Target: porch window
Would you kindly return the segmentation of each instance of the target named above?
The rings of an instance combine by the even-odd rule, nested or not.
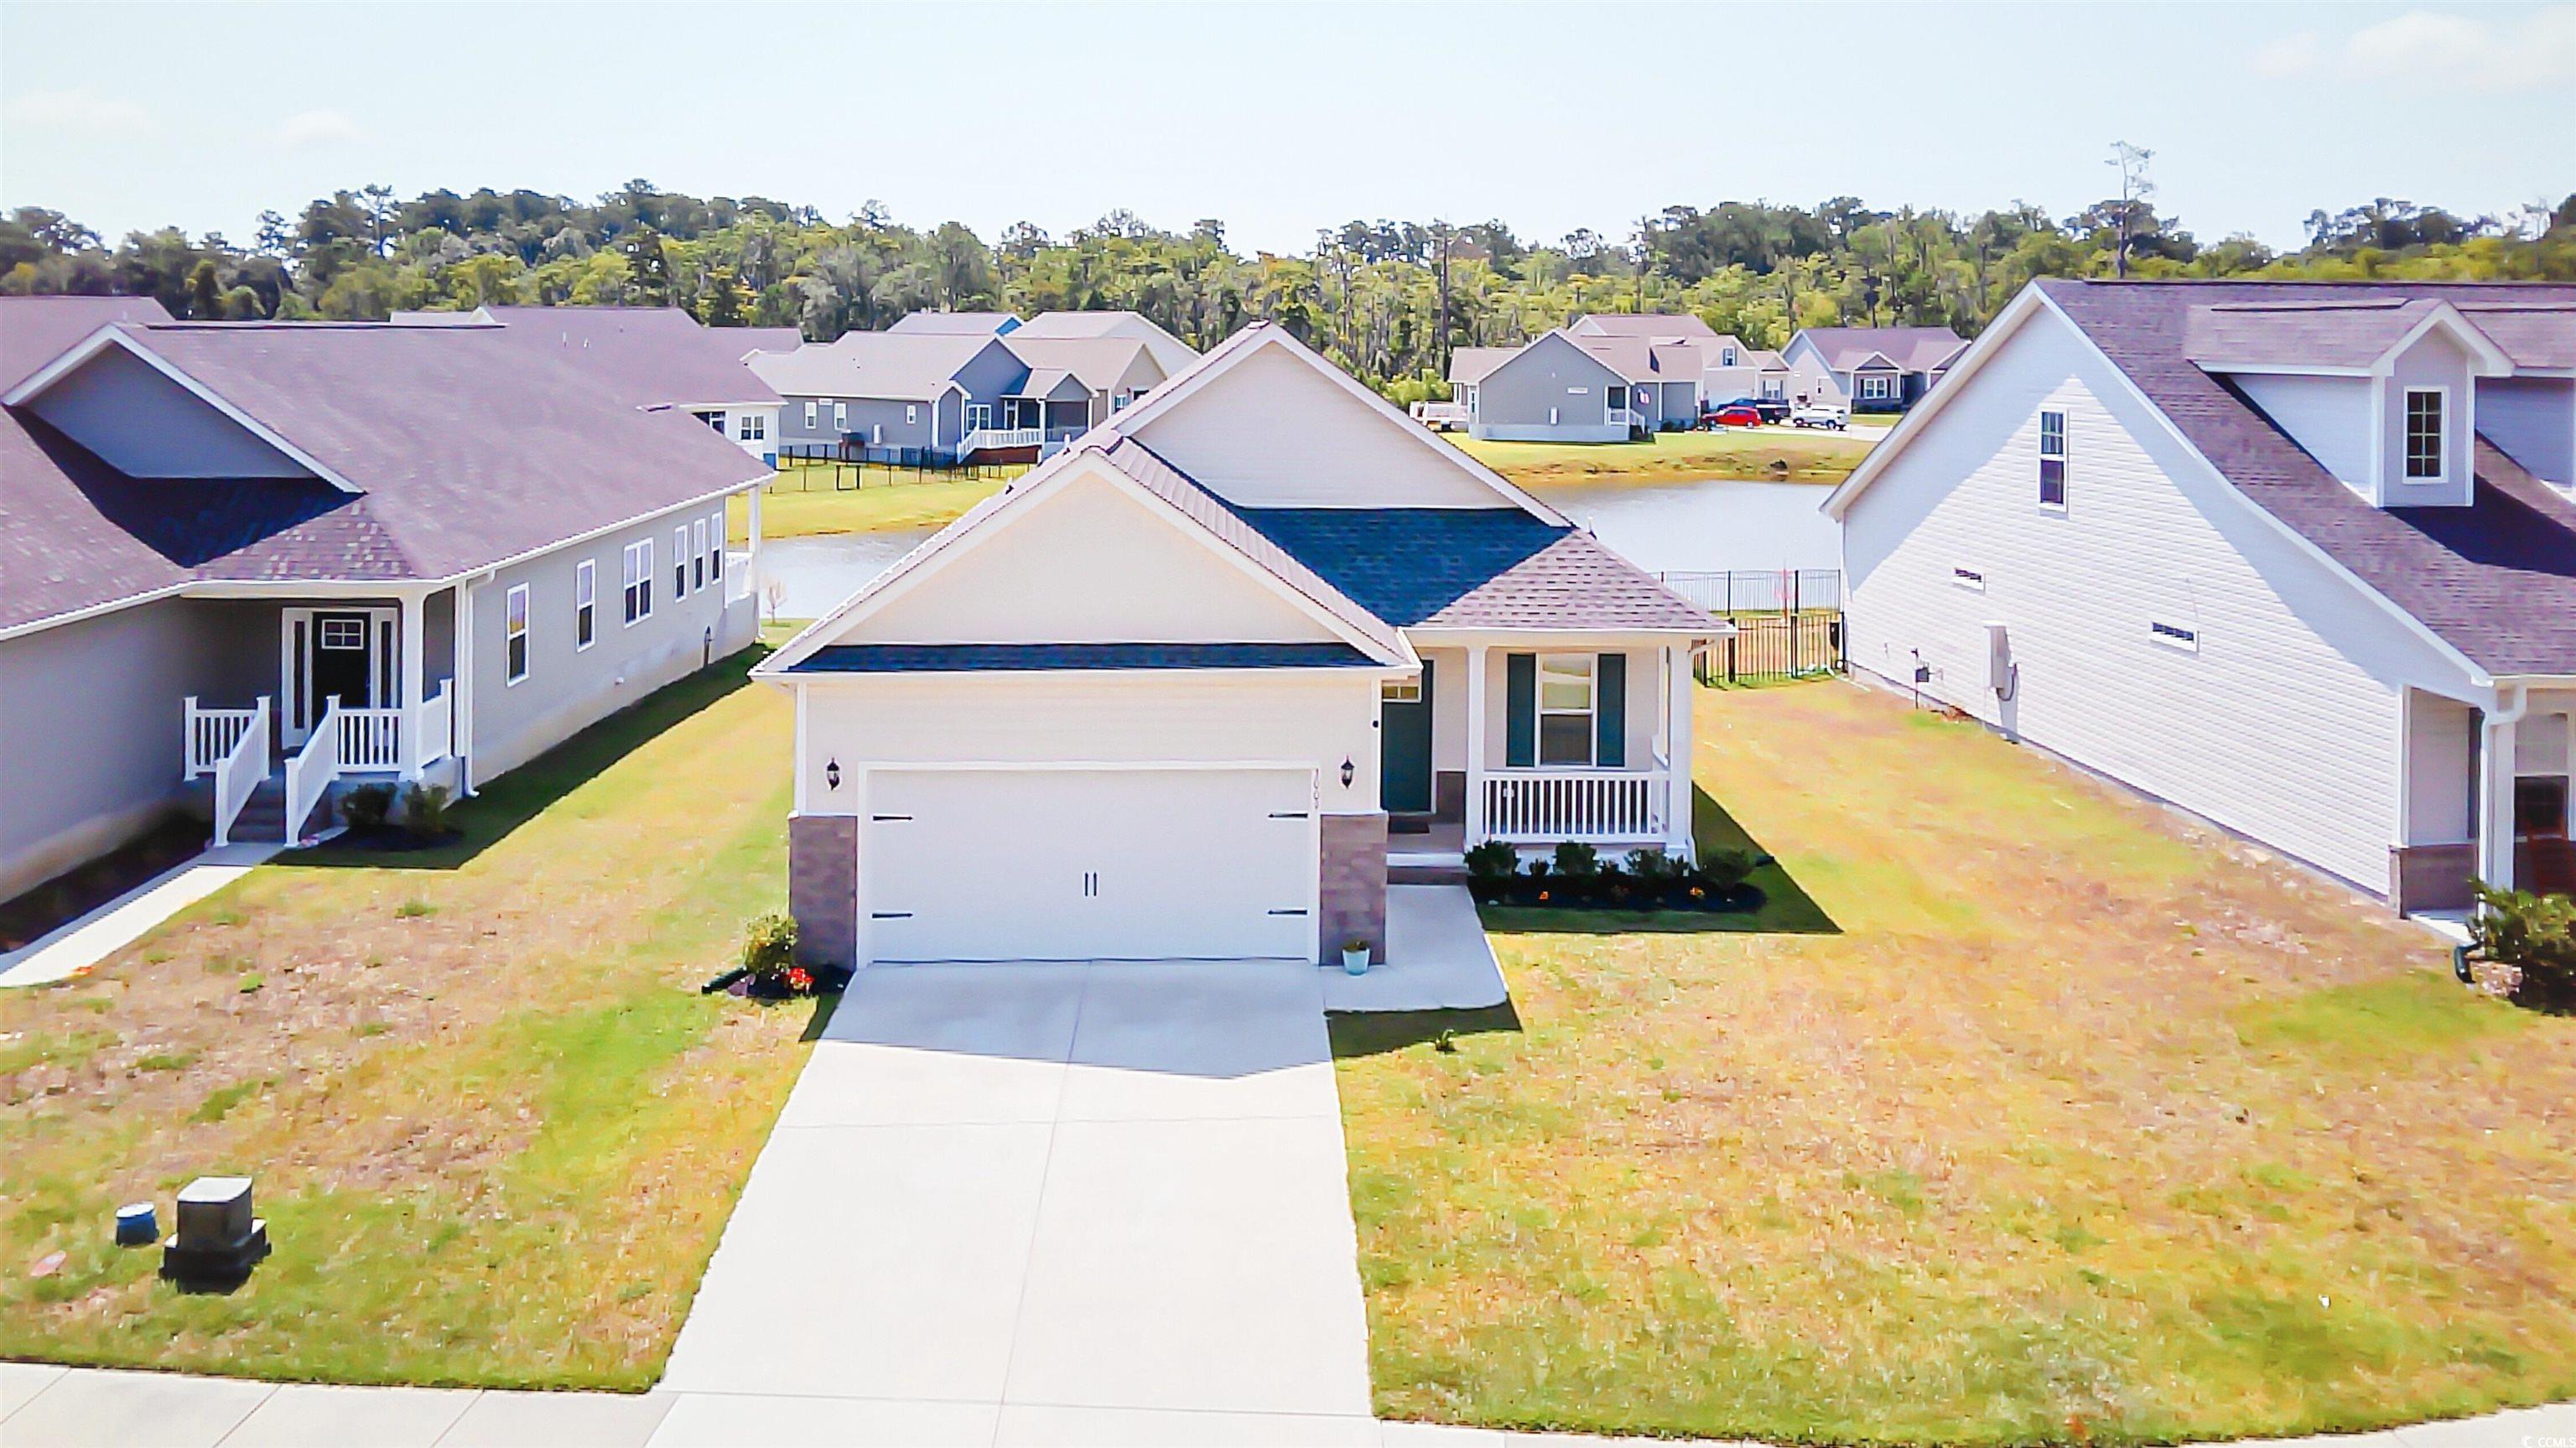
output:
[[[684,525],[675,529],[673,542],[674,584],[672,595],[675,601],[685,598],[688,594],[690,539],[689,529]]]
[[[2042,507],[2062,510],[2067,504],[2067,425],[2065,412],[2043,410],[2039,415],[2038,464],[2039,501]]]
[[[367,646],[367,620],[362,617],[326,617],[320,620],[318,637],[319,647],[326,650],[343,651],[364,650]]]
[[[2410,389],[2405,392],[2404,478],[2416,482],[2437,482],[2445,479],[2444,392],[2440,389]]]
[[[585,559],[577,562],[575,582],[576,632],[576,652],[586,649],[596,642],[596,575],[595,560]]]
[[[1882,374],[1866,374],[1859,379],[1860,398],[1865,401],[1891,401],[1896,397],[1895,378]]]
[[[1594,759],[1597,655],[1589,654],[1544,654],[1539,657],[1537,686],[1538,738],[1538,764],[1591,766]]]
[[[1606,405],[1612,411],[1625,410],[1629,405],[1629,389],[1623,386],[1613,386],[1605,389]]]
[[[692,587],[701,590],[707,585],[707,551],[708,525],[706,520],[702,519],[695,522],[692,528],[691,571]]]
[[[514,685],[527,677],[529,670],[528,624],[529,618],[529,588],[521,583],[508,589],[505,602],[505,684]]]
[[[654,564],[652,540],[648,538],[626,545],[623,554],[624,623],[630,626],[652,614],[652,587]]]

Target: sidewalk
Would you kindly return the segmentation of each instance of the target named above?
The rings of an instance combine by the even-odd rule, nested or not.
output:
[[[225,887],[282,851],[283,844],[235,844],[208,850],[16,950],[0,955],[0,987],[21,987],[48,984],[82,974],[182,910]]]
[[[1038,1406],[977,1422],[924,1405],[789,1396],[656,1391],[638,1395],[279,1385],[236,1380],[0,1363],[0,1439],[12,1448],[444,1448],[664,1448],[687,1444],[1046,1444],[1050,1443],[1351,1445],[1355,1448],[1508,1448],[1644,1442],[1285,1414],[1167,1413],[1149,1420]],[[2367,1434],[2236,1445],[2240,1448],[2565,1448],[2576,1443],[2576,1405],[2566,1404]]]

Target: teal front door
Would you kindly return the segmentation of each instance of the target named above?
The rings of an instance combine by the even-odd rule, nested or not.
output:
[[[1381,724],[1381,774],[1382,808],[1391,813],[1428,813],[1433,805],[1432,734],[1433,666],[1425,659],[1419,681],[1391,681],[1382,687]]]

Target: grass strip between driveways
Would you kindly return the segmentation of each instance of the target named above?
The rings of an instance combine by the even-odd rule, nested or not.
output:
[[[765,1007],[695,991],[731,957],[741,920],[782,900],[788,709],[771,691],[743,686],[748,656],[658,694],[499,781],[457,811],[462,843],[413,855],[320,851],[287,856],[176,919],[78,983],[0,995],[0,1357],[326,1381],[641,1389],[655,1379],[749,1167],[802,1063],[815,1004]],[[156,1279],[158,1252],[110,1246],[112,1209],[124,1201],[156,1200],[166,1232],[174,1190],[198,1173],[249,1173],[277,1250],[233,1295],[184,1295]]]
[[[1780,856],[1771,905],[1751,929],[1606,929],[1575,916],[1489,915],[1519,1027],[1462,1029],[1442,1049],[1418,1034],[1338,1062],[1379,1412],[1392,1417],[1517,1427],[1867,1443],[2133,1442],[2350,1430],[2576,1396],[2576,1019],[2531,1014],[2453,983],[2440,942],[2351,895],[1985,734],[1844,683],[1699,694],[1696,768],[1712,843],[1730,829]]]

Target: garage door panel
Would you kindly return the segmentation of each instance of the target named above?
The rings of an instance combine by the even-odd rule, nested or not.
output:
[[[870,957],[880,961],[1313,957],[1315,847],[1311,772],[1273,769],[1068,770],[892,770],[871,773],[863,907]]]

